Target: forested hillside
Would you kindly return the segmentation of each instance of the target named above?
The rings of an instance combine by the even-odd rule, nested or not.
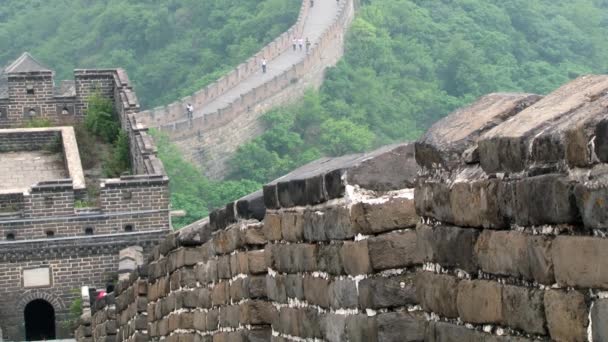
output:
[[[300,6],[300,0],[147,0],[141,1],[119,0],[4,0],[0,2],[0,65],[5,65],[15,59],[24,51],[29,51],[56,71],[59,79],[71,79],[73,68],[124,67],[129,74],[144,107],[148,108],[169,103],[183,96],[188,95],[210,83],[249,57],[267,43],[274,39],[295,22]]]
[[[505,0],[497,1],[475,0],[377,0],[364,1],[347,39],[347,52],[343,61],[329,72],[325,83],[319,92],[310,92],[301,104],[269,113],[265,119],[269,128],[266,134],[241,148],[233,160],[233,178],[244,178],[263,182],[282,174],[307,161],[323,155],[334,155],[362,151],[398,140],[415,139],[434,122],[451,111],[486,93],[498,91],[520,91],[544,94],[573,78],[585,73],[606,73],[608,62],[608,2],[596,0],[553,1],[549,0]]]
[[[209,210],[256,189],[263,183],[319,156],[364,151],[386,143],[416,138],[436,120],[485,93],[497,91],[524,91],[544,94],[570,79],[586,73],[607,73],[608,57],[608,3],[604,0],[490,0],[363,0],[347,40],[347,56],[329,74],[320,91],[310,91],[301,103],[267,113],[264,119],[269,129],[263,136],[241,147],[232,162],[232,172],[227,182],[212,182],[204,178],[159,136],[160,153],[170,175],[174,208],[188,209],[188,216],[175,222],[180,225],[204,216]],[[0,62],[7,62],[27,48],[67,78],[74,66],[122,66],[127,69],[145,106],[159,105],[196,90],[240,62],[295,21],[299,0],[149,0],[145,1],[111,0],[106,2],[81,0],[7,0],[0,9]]]

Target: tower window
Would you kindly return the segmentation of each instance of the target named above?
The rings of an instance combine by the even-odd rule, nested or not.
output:
[[[132,224],[128,224],[124,226],[124,231],[127,232],[133,232],[134,230],[134,226]]]
[[[9,241],[14,241],[15,239],[15,234],[13,233],[10,233],[6,234],[6,240]]]
[[[34,108],[30,108],[28,111],[28,114],[31,116],[36,116],[37,114],[36,110]]]
[[[55,232],[53,230],[50,230],[46,231],[46,237],[49,238],[53,238],[55,236]]]
[[[94,229],[91,227],[86,227],[84,231],[85,235],[94,235]]]
[[[32,85],[28,85],[26,89],[26,93],[29,95],[34,95],[35,93],[34,87]]]
[[[64,115],[68,115],[70,114],[69,110],[65,105],[62,109],[61,114]]]

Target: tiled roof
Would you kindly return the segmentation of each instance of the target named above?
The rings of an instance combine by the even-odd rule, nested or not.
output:
[[[7,74],[10,73],[32,72],[39,71],[52,71],[37,60],[27,52],[25,52],[16,60],[3,70]]]

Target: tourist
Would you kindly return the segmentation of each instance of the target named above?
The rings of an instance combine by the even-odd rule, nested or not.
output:
[[[310,7],[313,7],[314,5],[314,0],[310,0]]]
[[[194,109],[192,104],[188,103],[187,106],[186,105],[188,119],[192,119],[193,117],[193,113]]]
[[[299,38],[298,41],[300,51],[302,51],[303,50],[304,40],[303,38]]]
[[[262,60],[262,72],[265,73],[266,73],[267,69],[267,61],[264,57]]]
[[[293,51],[296,51],[297,47],[297,39],[294,37],[292,41]]]
[[[306,51],[308,54],[310,47],[311,43],[308,37],[306,39]]]

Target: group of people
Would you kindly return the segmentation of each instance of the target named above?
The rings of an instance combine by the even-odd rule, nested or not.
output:
[[[292,43],[293,51],[296,51],[298,46],[299,46],[299,50],[302,51],[304,46],[306,47],[306,52],[308,52],[310,48],[311,44],[311,43],[308,37],[304,40],[303,38],[293,38]]]

